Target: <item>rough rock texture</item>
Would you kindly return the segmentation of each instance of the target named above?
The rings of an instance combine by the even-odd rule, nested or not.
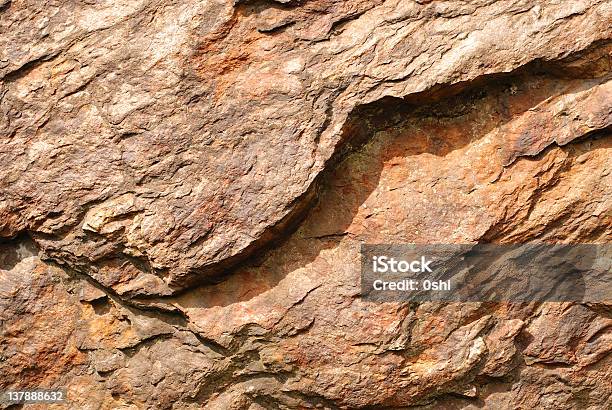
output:
[[[5,168],[2,172],[2,235],[9,237],[27,229],[50,258],[88,274],[119,293],[168,294],[190,279],[216,274],[280,235],[308,204],[315,180],[353,136],[344,128],[348,117],[356,108],[387,96],[404,97],[442,85],[470,81],[489,74],[509,72],[534,60],[555,61],[609,39],[612,8],[608,1],[477,1],[318,1],[277,5],[271,2],[189,1],[178,4],[159,2],[131,2],[127,4],[8,2],[2,10],[2,134],[5,139],[0,156]],[[609,105],[596,112],[577,112],[573,132],[557,138],[564,143],[586,131],[610,125]],[[605,101],[606,86],[575,97]],[[540,149],[550,141],[530,141],[526,136],[515,143]],[[547,119],[534,115],[534,126]]]
[[[169,408],[251,409],[286,408],[494,408],[599,409],[612,407],[612,305],[608,303],[454,304],[366,303],[359,298],[359,244],[364,243],[588,242],[609,243],[612,239],[612,4],[606,0],[334,1],[230,1],[41,2],[0,0],[0,238],[0,388],[67,386],[72,409]]]

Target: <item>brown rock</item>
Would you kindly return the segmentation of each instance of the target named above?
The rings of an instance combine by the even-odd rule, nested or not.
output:
[[[608,244],[612,238],[611,56],[612,10],[606,0],[527,1],[222,1],[78,3],[0,2],[0,160],[0,303],[0,390],[67,387],[69,403],[50,408],[99,409],[211,409],[488,408],[599,409],[611,407],[610,308],[604,286],[600,300],[587,303],[376,303],[360,298],[360,244],[365,243],[521,243],[531,241]]]
[[[2,110],[0,159],[6,165],[0,175],[2,232],[7,238],[27,229],[49,258],[78,270],[121,293],[166,295],[189,283],[221,273],[282,234],[303,213],[311,201],[318,178],[352,139],[345,126],[348,116],[359,107],[386,97],[415,97],[418,93],[499,73],[507,73],[533,61],[547,61],[543,68],[557,67],[553,62],[595,46],[600,51],[587,55],[597,74],[606,70],[611,13],[606,0],[546,1],[534,6],[518,0],[457,2],[310,1],[305,3],[235,2],[218,1],[161,5],[142,3],[96,5],[63,3],[53,7],[12,2],[2,10]],[[521,154],[534,155],[555,140],[562,145],[579,136],[610,125],[609,86],[602,79],[578,83],[584,93],[568,92],[557,101],[553,98],[509,126],[506,162]],[[562,135],[538,137],[562,129]],[[572,65],[572,74],[585,71]]]

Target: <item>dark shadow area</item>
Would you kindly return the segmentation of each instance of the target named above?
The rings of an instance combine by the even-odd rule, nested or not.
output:
[[[24,259],[31,257],[37,256],[39,252],[37,247],[27,234],[22,234],[13,239],[5,240],[0,240],[0,269],[5,270],[11,270],[20,262]]]
[[[108,298],[109,297],[102,297],[97,299],[96,299],[89,302],[92,307],[97,315],[105,315],[105,314],[110,312],[111,308]]]

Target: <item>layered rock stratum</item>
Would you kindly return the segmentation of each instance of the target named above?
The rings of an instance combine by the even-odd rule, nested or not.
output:
[[[612,302],[582,303],[372,303],[360,298],[359,249],[361,243],[609,243],[612,239],[612,4],[605,0],[475,0],[151,1],[109,2],[0,0],[0,389],[67,387],[70,402],[49,408],[106,409],[493,408],[595,409],[612,408]]]

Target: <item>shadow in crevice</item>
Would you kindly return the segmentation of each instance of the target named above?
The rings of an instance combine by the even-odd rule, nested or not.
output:
[[[39,250],[27,234],[23,234],[9,240],[0,240],[0,270],[10,270],[23,260],[29,258],[38,256]]]
[[[364,203],[379,185],[382,173],[401,167],[420,156],[442,159],[481,139],[489,133],[548,98],[568,91],[588,87],[592,79],[563,78],[550,74],[539,64],[505,76],[486,77],[468,84],[462,84],[412,96],[408,99],[388,98],[360,107],[353,112],[344,129],[344,140],[339,145],[340,151],[336,152],[334,165],[317,182],[318,201],[295,231],[277,247],[252,257],[238,268],[219,278],[219,284],[211,284],[188,290],[172,298],[185,308],[208,308],[216,306],[226,306],[251,299],[274,287],[290,273],[315,261],[321,251],[338,246],[339,240],[348,235],[359,241],[368,241],[368,233],[355,235],[350,228]]]

